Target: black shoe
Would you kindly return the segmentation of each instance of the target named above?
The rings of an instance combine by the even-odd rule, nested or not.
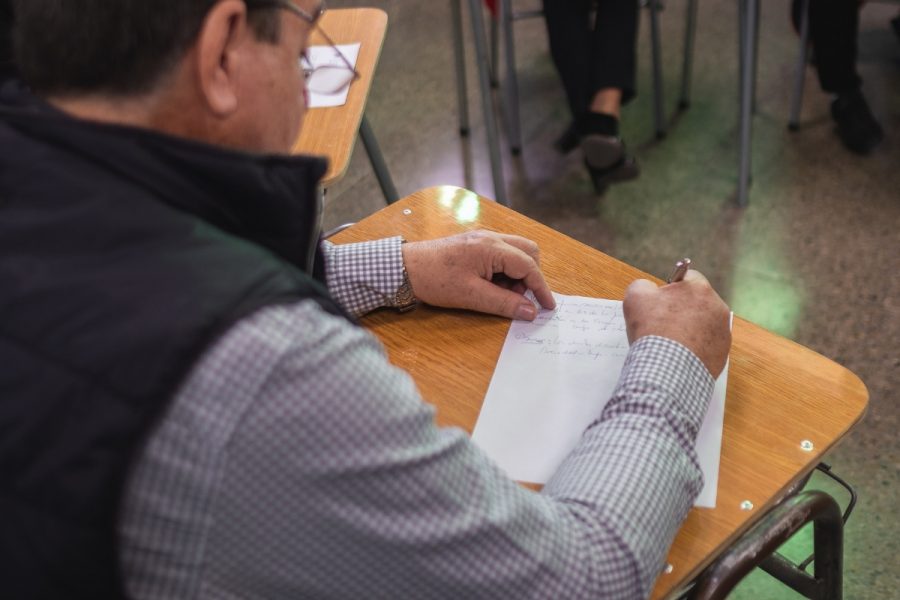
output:
[[[600,168],[592,167],[585,158],[585,165],[589,173],[596,193],[600,195],[604,193],[609,185],[634,179],[639,175],[640,171],[636,160],[631,156],[624,153],[616,163],[604,168]]]
[[[867,103],[859,89],[841,94],[831,103],[831,113],[837,124],[838,133],[845,147],[857,154],[865,155],[872,151],[883,139],[883,130],[872,114]]]
[[[590,134],[583,137],[581,141],[581,145],[584,156],[585,162],[589,167],[596,169],[606,169],[616,164],[622,160],[625,155],[625,147],[623,141],[617,136],[594,134]]]

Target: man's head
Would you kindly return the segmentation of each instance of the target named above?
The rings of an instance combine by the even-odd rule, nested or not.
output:
[[[301,15],[317,15],[319,0],[291,0],[297,10],[283,10],[286,2],[263,0],[14,0],[15,15],[14,54],[21,76],[34,91],[65,110],[83,117],[138,124],[205,141],[253,151],[287,152],[297,134],[305,111],[304,79],[298,62],[313,24]]]

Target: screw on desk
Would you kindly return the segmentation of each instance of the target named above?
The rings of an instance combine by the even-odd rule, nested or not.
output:
[[[741,510],[748,511],[752,510],[754,506],[752,502],[748,500],[744,500],[740,505]]]
[[[810,452],[814,449],[814,443],[809,440],[802,440],[800,444],[800,447],[803,451]]]
[[[407,208],[408,209],[405,209],[401,212],[405,215],[409,215],[412,214],[413,211],[411,209]]]

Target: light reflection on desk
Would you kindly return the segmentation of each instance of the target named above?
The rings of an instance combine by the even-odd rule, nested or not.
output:
[[[439,203],[443,206],[452,210],[456,222],[460,224],[467,224],[478,220],[480,213],[480,203],[477,195],[472,192],[452,186],[442,186],[439,191]]]

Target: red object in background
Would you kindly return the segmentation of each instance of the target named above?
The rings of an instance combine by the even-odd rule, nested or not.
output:
[[[497,0],[484,0],[484,4],[488,7],[492,14],[495,16],[497,15]]]

